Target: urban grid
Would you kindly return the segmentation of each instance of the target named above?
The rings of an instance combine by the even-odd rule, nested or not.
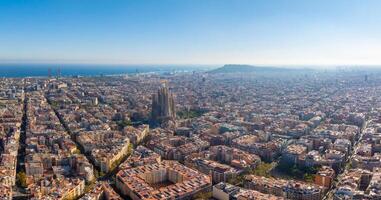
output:
[[[0,199],[83,200],[117,200],[121,199],[144,200],[166,199],[267,200],[308,200],[381,199],[381,78],[377,75],[338,70],[332,72],[303,69],[257,69],[251,72],[247,66],[226,65],[220,68],[207,71],[152,73],[141,73],[107,76],[57,76],[13,78],[0,78]]]

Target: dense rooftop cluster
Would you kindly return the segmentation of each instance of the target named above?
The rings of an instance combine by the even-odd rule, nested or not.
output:
[[[78,151],[76,144],[70,139],[70,135],[65,130],[54,111],[48,103],[43,93],[37,91],[27,93],[27,124],[25,136],[25,171],[27,178],[27,183],[31,198],[40,199],[63,199],[79,197],[84,191],[85,181],[90,181],[94,178],[93,171],[93,167],[84,155],[75,153]]]
[[[16,183],[16,175],[17,159],[19,147],[19,143],[21,127],[22,123],[23,111],[24,108],[23,103],[25,96],[22,83],[19,83],[15,80],[11,80],[9,81],[1,81],[0,86],[0,199],[11,200],[13,192],[12,188]]]
[[[213,73],[204,72],[163,74],[140,74],[125,76],[38,78],[0,79],[0,199],[10,199],[21,196],[30,199],[82,199],[86,200],[117,199],[187,199],[192,198],[209,199],[293,199],[297,200],[326,199],[381,199],[381,95],[381,79],[376,76],[366,79],[360,74],[319,72],[301,73],[294,71],[271,74]]]
[[[211,181],[208,176],[184,166],[174,161],[163,161],[163,162],[141,166],[125,170],[121,170],[117,175],[116,183],[118,188],[134,200],[143,199],[183,199],[191,197],[201,191],[206,190],[211,186]],[[158,185],[164,182],[168,182],[167,186]],[[159,189],[155,188],[159,187]]]
[[[87,193],[82,197],[81,196],[80,200],[96,200],[100,199],[117,200],[123,200],[123,198],[118,194],[114,191],[114,190],[108,183],[104,182],[97,182],[96,184],[91,191]]]

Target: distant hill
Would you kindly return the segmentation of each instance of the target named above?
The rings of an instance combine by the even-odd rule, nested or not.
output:
[[[210,71],[210,73],[252,73],[257,72],[255,73],[262,72],[287,72],[292,71],[307,70],[309,69],[293,69],[289,68],[273,67],[258,66],[246,65],[227,64],[221,67]]]

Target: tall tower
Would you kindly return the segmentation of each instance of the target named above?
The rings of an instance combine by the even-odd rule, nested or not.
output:
[[[51,78],[51,68],[48,68],[48,78]]]
[[[173,94],[169,91],[167,85],[167,81],[163,81],[160,83],[162,83],[159,89],[156,93],[152,95],[152,111],[151,116],[153,121],[160,123],[170,120],[174,120],[176,116],[175,106]]]

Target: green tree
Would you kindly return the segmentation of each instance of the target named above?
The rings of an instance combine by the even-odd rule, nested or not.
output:
[[[120,130],[121,129],[122,131],[122,129],[127,126],[131,126],[134,124],[129,120],[121,120],[123,121],[118,121],[116,122]]]
[[[73,154],[80,154],[81,153],[79,149],[75,149],[77,150],[74,150]]]
[[[311,182],[310,183],[314,182],[314,175],[312,174],[305,173],[303,178],[305,178],[303,179],[307,182]]]
[[[131,155],[133,151],[134,147],[134,146],[131,142],[128,147],[127,154],[127,155]]]
[[[212,198],[212,192],[203,192],[196,194],[194,197],[194,199],[202,200],[206,200]]]
[[[27,187],[26,176],[25,172],[18,172],[16,176],[17,181],[18,185],[24,188],[25,188]]]
[[[105,173],[103,171],[99,171],[99,177],[101,177],[105,176]]]
[[[198,110],[185,110],[177,112],[177,116],[181,119],[197,118],[198,117],[202,116],[205,112],[206,111]]]
[[[227,180],[227,183],[238,186],[243,186],[244,178],[245,175],[244,174],[240,174],[242,175],[234,176],[232,177]]]
[[[272,164],[270,163],[265,163],[263,162],[257,166],[251,173],[252,174],[259,176],[269,177],[271,176],[270,172],[272,168]]]

